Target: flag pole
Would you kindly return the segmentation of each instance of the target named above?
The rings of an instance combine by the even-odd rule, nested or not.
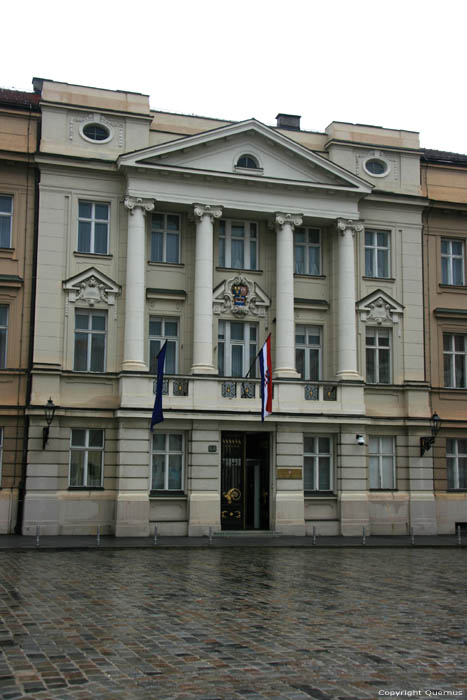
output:
[[[254,359],[249,369],[244,378],[247,379],[256,362],[261,352],[264,345],[267,341],[270,336],[271,338],[271,333],[269,333],[266,339],[263,344],[262,344],[260,349]]]

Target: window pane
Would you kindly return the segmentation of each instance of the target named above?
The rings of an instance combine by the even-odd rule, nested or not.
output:
[[[300,274],[305,274],[305,247],[296,245],[295,248],[295,273]]]
[[[442,254],[447,254],[449,253],[450,245],[450,241],[443,239],[442,238],[441,245],[441,250]]]
[[[231,268],[244,268],[244,244],[243,240],[238,240],[232,239],[231,244]]]
[[[219,375],[221,376],[225,376],[224,352],[224,343],[219,341],[218,346],[218,367]]]
[[[170,231],[178,231],[179,229],[179,219],[178,215],[168,215],[167,218],[167,229]]]
[[[103,315],[92,314],[92,329],[98,331],[105,331],[106,325],[106,317]]]
[[[244,325],[243,323],[235,322],[231,322],[230,326],[231,332],[231,339],[234,340],[239,340],[243,341],[244,337]]]
[[[377,246],[380,247],[387,247],[388,245],[388,234],[385,232],[377,232]]]
[[[151,262],[162,262],[163,258],[163,233],[153,232],[151,236]]]
[[[177,321],[167,321],[166,319],[165,326],[165,336],[170,337],[177,337],[178,333],[178,325]]]
[[[446,442],[446,453],[449,454],[454,454],[455,452],[455,441],[452,439],[447,439]]]
[[[373,245],[373,241],[374,235],[373,237],[373,232],[367,231],[365,233],[365,245],[367,246],[371,246]]]
[[[101,471],[102,451],[89,451],[88,456],[88,477],[86,485],[91,486],[101,486]]]
[[[320,437],[319,440],[319,451],[321,454],[326,453],[330,453],[330,439],[328,438],[324,438]]]
[[[460,241],[456,241],[454,239],[451,243],[452,249],[452,255],[459,256],[463,255],[463,243]]]
[[[80,486],[84,485],[84,467],[85,451],[71,450],[70,477],[70,486]]]
[[[306,338],[306,327],[304,326],[296,326],[296,332],[295,330],[296,336],[296,343],[303,344],[305,344]]]
[[[454,338],[455,346],[455,350],[459,352],[463,352],[465,347],[465,345],[464,336],[460,335],[455,335]]]
[[[443,256],[441,261],[442,267],[442,283],[444,284],[448,284],[450,283],[449,274],[449,259]]]
[[[310,367],[310,374],[309,379],[314,381],[319,379],[319,349],[309,349]]]
[[[0,329],[0,367],[3,368],[6,366],[6,355],[7,337],[7,333],[5,329]]]
[[[452,372],[452,355],[444,354],[444,385],[447,387],[453,387]]]
[[[315,245],[319,245],[320,241],[320,230],[318,229],[310,229],[309,232],[309,241],[310,243]]]
[[[10,237],[11,225],[11,221],[10,217],[0,216],[0,248],[9,248],[11,245]]]
[[[153,454],[152,459],[152,489],[164,489],[165,487],[164,477],[165,465],[165,455]]]
[[[173,263],[179,263],[179,238],[178,234],[169,234],[168,232],[166,243],[167,248],[166,251],[166,262]]]
[[[149,327],[149,334],[152,336],[161,336],[162,334],[162,322],[160,319],[150,318]]]
[[[72,446],[80,446],[84,447],[85,445],[86,431],[83,429],[73,429],[72,432]]]
[[[92,336],[91,355],[91,362],[90,371],[97,372],[103,372],[105,367],[105,336],[102,334],[96,334]]]
[[[232,377],[243,377],[243,346],[234,345],[231,347],[232,371]]]
[[[100,429],[89,429],[89,447],[103,447],[103,431]]]
[[[168,341],[167,344],[165,360],[165,373],[170,374],[176,374],[176,343],[172,341]]]
[[[225,267],[225,238],[219,238],[219,266]]]
[[[393,445],[394,445],[392,437],[382,437],[381,440],[381,452],[385,454],[393,454]]]
[[[467,489],[467,458],[459,458],[459,465],[458,469],[459,473],[459,489]]]
[[[92,203],[84,202],[79,202],[79,218],[91,219],[92,217]]]
[[[12,198],[8,196],[0,196],[0,212],[3,213],[11,213],[12,211]]]
[[[313,457],[304,457],[304,490],[314,490],[315,487],[314,482],[314,461],[315,461]]]
[[[165,445],[166,435],[161,433],[157,433],[153,435],[153,450],[158,451],[165,451]]]
[[[254,270],[257,269],[256,248],[256,240],[251,240],[250,243],[250,269]]]
[[[376,437],[370,437],[369,440],[369,452],[375,454],[379,453],[379,439]]]
[[[80,330],[83,329],[88,329],[89,327],[89,315],[86,313],[78,313],[78,311],[75,315],[75,328]]]
[[[296,370],[300,375],[301,379],[305,379],[305,350],[302,348],[298,348],[295,355],[296,363]]]
[[[376,383],[375,366],[375,350],[373,349],[367,348],[366,353],[366,376],[367,382],[372,383]]]
[[[108,219],[108,210],[109,208],[107,204],[103,204],[97,203],[95,205],[95,218],[99,220],[102,220],[107,221]]]
[[[457,355],[455,357],[455,388],[461,388],[465,387],[465,356]]]
[[[305,243],[306,239],[305,229],[301,227],[297,227],[294,234],[295,240],[296,242]]]
[[[330,461],[329,457],[319,457],[319,490],[330,490],[331,485],[330,478]]]
[[[169,434],[169,450],[172,451],[176,451],[181,452],[182,450],[182,436],[180,435],[173,434]]]
[[[393,478],[393,458],[384,456],[382,459],[382,482],[381,487],[385,489],[391,489],[394,487]]]
[[[94,252],[97,254],[107,254],[107,224],[97,223],[95,225],[95,231]]]
[[[149,351],[150,355],[149,360],[149,366],[150,364],[149,370],[151,374],[155,374],[157,371],[157,356],[160,350],[161,344],[161,340],[151,340],[150,342]]]
[[[380,488],[379,475],[379,458],[375,456],[370,456],[370,468],[369,466],[370,474],[369,472],[370,480],[370,489]]]
[[[307,453],[313,453],[314,451],[314,446],[315,440],[313,437],[305,436],[304,439],[304,452]]]
[[[453,285],[463,285],[464,281],[463,268],[464,267],[462,259],[457,258],[453,260]]]
[[[452,342],[453,336],[448,334],[443,334],[443,348],[446,352],[452,349]]]
[[[375,276],[374,272],[373,263],[373,250],[371,249],[366,249],[365,252],[365,275],[371,277]]]
[[[377,257],[378,277],[389,277],[388,270],[388,255],[387,251],[377,250]]]
[[[232,223],[231,226],[231,233],[232,237],[239,238],[244,238],[245,234],[245,228],[244,224],[238,223]]]
[[[456,488],[455,475],[455,459],[453,458],[447,458],[447,472],[448,488],[451,489]]]
[[[318,247],[313,247],[309,249],[309,273],[312,275],[320,275],[320,251]]]
[[[467,453],[467,440],[461,439],[460,439],[456,442],[458,442],[458,450],[459,454],[464,455],[466,455]]]
[[[152,229],[155,230],[162,230],[164,227],[164,215],[162,214],[156,213],[152,215]]]
[[[74,365],[74,370],[79,371],[87,371],[87,344],[88,334],[79,333],[75,333],[75,342]]]
[[[90,252],[91,240],[91,222],[86,222],[80,221],[78,227],[78,252]]]
[[[390,354],[388,350],[379,350],[379,383],[390,383]]]
[[[182,455],[169,455],[169,476],[168,489],[176,489],[180,490],[182,487],[181,477],[182,477]]]

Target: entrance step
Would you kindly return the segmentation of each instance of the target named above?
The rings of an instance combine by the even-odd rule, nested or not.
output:
[[[264,530],[224,530],[211,533],[213,537],[238,537],[242,538],[249,537],[277,537],[282,534],[276,531]]]

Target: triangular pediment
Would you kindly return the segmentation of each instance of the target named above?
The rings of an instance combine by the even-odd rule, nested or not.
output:
[[[91,267],[63,281],[62,286],[68,298],[69,303],[80,302],[92,307],[98,305],[113,305],[115,302],[115,296],[121,293],[121,287],[109,277],[94,267]]]
[[[398,302],[388,294],[382,290],[378,289],[360,300],[356,305],[362,322],[372,325],[392,325],[398,322],[404,311],[404,306]]]
[[[343,189],[363,193],[371,192],[372,186],[360,178],[255,119],[251,119],[148,148],[121,156],[119,160],[119,166],[129,168],[134,167],[158,170],[167,170],[216,176],[270,182],[286,182],[292,185]],[[243,155],[249,155],[256,161],[258,168],[238,167],[238,158]]]

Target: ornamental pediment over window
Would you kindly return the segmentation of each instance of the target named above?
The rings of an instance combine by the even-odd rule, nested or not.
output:
[[[106,305],[110,306],[115,304],[115,298],[121,291],[121,287],[103,273],[92,267],[62,282],[63,288],[67,296],[67,302],[74,303],[79,302],[90,307]]]
[[[220,315],[231,315],[239,318],[248,316],[259,317],[265,317],[271,301],[267,294],[261,289],[259,285],[242,274],[239,274],[224,281],[213,290],[213,313]]]
[[[405,307],[382,290],[377,290],[366,297],[357,303],[357,311],[359,312],[361,321],[372,325],[382,325],[389,326],[398,324],[402,315]]]

